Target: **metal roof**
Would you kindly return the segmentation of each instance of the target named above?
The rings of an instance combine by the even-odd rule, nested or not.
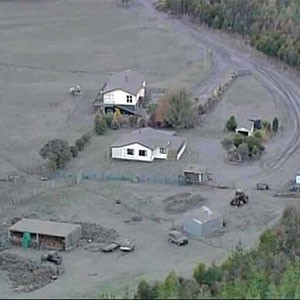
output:
[[[118,140],[113,143],[110,147],[121,147],[132,144],[137,143],[142,145],[149,149],[153,150],[158,147],[164,147],[171,150],[178,150],[186,140],[182,137],[176,136],[176,132],[174,131],[159,130],[148,127],[144,128],[138,129],[126,134],[121,135]]]
[[[79,228],[81,228],[81,225],[61,222],[45,221],[44,220],[32,219],[23,218],[9,228],[9,231],[18,232],[27,232],[35,234],[47,235],[49,236],[64,237],[68,236],[70,233]]]
[[[103,93],[107,93],[114,90],[119,89],[121,89],[132,94],[136,95],[139,90],[142,86],[145,81],[145,78],[139,73],[135,71],[131,70],[128,69],[123,71],[112,74],[104,86],[102,90]]]
[[[196,173],[194,174],[205,173],[207,171],[207,167],[203,165],[197,164],[191,164],[189,165],[185,168],[183,172],[186,173]]]
[[[202,206],[201,208],[193,210],[193,211],[185,213],[185,217],[187,217],[191,218],[196,222],[200,224],[202,224],[212,220],[217,219],[222,217],[221,215],[212,211],[207,207],[206,206]]]

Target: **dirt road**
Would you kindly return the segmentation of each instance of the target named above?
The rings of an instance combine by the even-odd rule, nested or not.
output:
[[[288,112],[289,122],[289,128],[285,128],[284,138],[277,141],[269,151],[260,164],[261,172],[254,177],[263,176],[272,172],[278,170],[295,154],[299,152],[300,130],[300,122],[298,116],[300,113],[300,106],[299,102],[300,96],[300,90],[287,76],[280,73],[268,63],[259,58],[255,57],[249,53],[243,52],[231,45],[226,44],[217,33],[210,31],[203,35],[203,28],[201,32],[194,28],[193,24],[175,19],[170,19],[167,15],[156,10],[153,6],[153,0],[138,0],[145,8],[151,17],[168,23],[173,30],[177,32],[184,32],[187,39],[189,39],[198,47],[200,52],[207,48],[213,53],[212,57],[213,61],[212,66],[212,70],[207,78],[194,87],[194,94],[205,94],[208,89],[220,82],[226,73],[233,69],[247,69],[263,83],[267,89],[272,94],[277,106],[285,104],[285,108]],[[277,149],[279,142],[281,149],[275,153],[272,149]]]

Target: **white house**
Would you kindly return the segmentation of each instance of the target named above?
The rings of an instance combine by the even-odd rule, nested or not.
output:
[[[261,119],[257,118],[252,118],[254,119],[249,119],[248,122],[241,125],[239,121],[239,127],[236,128],[235,132],[247,136],[251,136],[257,130],[262,128]]]
[[[100,91],[100,97],[99,102],[95,101],[93,105],[98,105],[100,101],[102,103],[104,113],[109,112],[113,112],[116,107],[120,109],[122,113],[129,113],[134,114],[138,109],[141,104],[141,101],[145,98],[146,82],[143,76],[139,73],[130,69],[112,74],[108,80],[104,85]]]
[[[111,152],[111,157],[115,159],[135,160],[151,162],[155,159],[174,160],[179,160],[186,148],[186,140],[182,137],[177,136],[175,131],[158,130],[148,127],[144,128],[138,129],[126,134],[122,135],[117,141],[110,146]]]

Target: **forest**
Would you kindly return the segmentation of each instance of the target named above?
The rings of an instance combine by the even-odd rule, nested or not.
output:
[[[239,34],[254,47],[258,50],[270,56],[275,57],[283,61],[289,65],[300,68],[300,0],[201,0],[163,0],[159,7],[164,10],[177,15],[189,15],[196,22],[203,23],[212,28]]]
[[[220,266],[213,265],[208,267],[204,264],[200,263],[195,267],[192,278],[185,278],[178,276],[173,271],[167,276],[163,282],[159,282],[149,283],[144,280],[140,282],[135,295],[135,299],[300,299],[300,205],[295,206],[290,206],[285,209],[279,223],[271,229],[266,230],[260,237],[259,245],[255,249],[246,250],[240,242],[229,258]]]

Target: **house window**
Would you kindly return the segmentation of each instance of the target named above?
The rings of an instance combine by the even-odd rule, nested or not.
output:
[[[160,148],[160,154],[166,154],[166,148],[162,148],[164,147]]]
[[[127,155],[134,155],[134,149],[127,149]]]
[[[147,156],[147,151],[145,150],[139,150],[139,156]]]
[[[132,95],[127,95],[127,103],[132,103]]]

